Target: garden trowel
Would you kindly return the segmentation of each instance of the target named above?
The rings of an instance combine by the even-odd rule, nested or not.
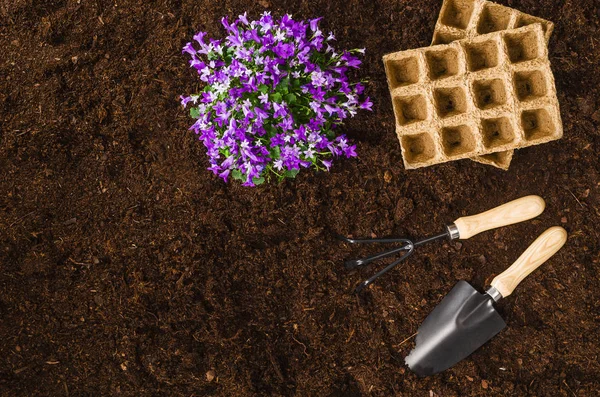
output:
[[[483,295],[465,281],[459,281],[449,293],[428,316],[418,330],[416,341],[416,346],[405,360],[409,368],[421,376],[428,376],[442,371],[452,366],[468,356],[502,330],[506,324],[494,307],[494,303],[511,294],[516,287],[523,279],[557,252],[566,243],[567,233],[562,227],[551,227],[538,237],[516,261],[505,271],[493,279],[491,286]]]

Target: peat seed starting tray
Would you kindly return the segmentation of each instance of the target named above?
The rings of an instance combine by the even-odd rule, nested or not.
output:
[[[547,44],[555,26],[552,22],[527,14],[515,9],[484,0],[444,0],[434,31],[432,45],[447,44],[453,41],[477,36],[498,31],[517,28],[537,23],[541,24]],[[472,160],[497,167],[506,170],[510,165],[514,150],[508,150],[480,156],[473,157]]]
[[[387,54],[383,58],[396,121],[396,132],[400,141],[405,167],[413,169],[454,160],[492,154],[543,143],[561,138],[563,133],[553,74],[548,59],[545,31],[540,23],[536,23],[519,28],[500,31],[459,40],[450,43]]]

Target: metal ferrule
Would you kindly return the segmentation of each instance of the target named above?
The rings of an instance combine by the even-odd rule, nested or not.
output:
[[[450,240],[452,240],[459,239],[460,237],[459,231],[456,225],[454,224],[449,224],[451,225],[447,225],[447,229]]]
[[[503,298],[503,297],[499,291],[494,287],[492,285],[486,292],[488,295],[492,297],[495,302],[497,302],[501,299]]]

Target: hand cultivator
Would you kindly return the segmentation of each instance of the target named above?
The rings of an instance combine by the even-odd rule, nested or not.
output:
[[[345,262],[345,267],[350,270],[359,267],[365,266],[374,261],[391,256],[401,254],[399,258],[370,278],[359,284],[354,292],[358,292],[395,267],[413,253],[415,248],[430,242],[443,239],[454,240],[459,239],[464,240],[485,231],[517,223],[534,218],[542,213],[545,207],[545,201],[539,196],[532,195],[523,197],[476,215],[458,218],[454,223],[447,225],[444,232],[414,242],[406,238],[353,239],[341,236],[342,240],[352,244],[373,243],[400,243],[400,246],[366,257]]]

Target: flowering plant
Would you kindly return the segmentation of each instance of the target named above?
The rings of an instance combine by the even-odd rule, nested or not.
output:
[[[211,170],[226,181],[231,177],[242,181],[245,186],[258,185],[274,176],[281,180],[286,177],[295,177],[301,168],[313,167],[319,170],[329,170],[335,157],[356,157],[355,145],[350,145],[345,135],[338,135],[332,130],[349,116],[354,116],[359,108],[371,110],[372,103],[368,98],[360,100],[365,87],[360,83],[349,83],[347,73],[350,68],[358,68],[361,63],[355,54],[364,54],[364,49],[337,52],[331,45],[335,38],[331,32],[326,38],[318,26],[320,18],[296,22],[288,14],[276,20],[266,11],[258,21],[249,21],[245,12],[231,25],[225,17],[221,21],[228,34],[224,41],[210,39],[205,41],[206,32],[199,32],[193,38],[196,43],[187,43],[182,52],[191,55],[190,66],[196,69],[205,86],[199,94],[180,97],[184,107],[191,103],[190,115],[197,120],[191,127],[207,148]]]

